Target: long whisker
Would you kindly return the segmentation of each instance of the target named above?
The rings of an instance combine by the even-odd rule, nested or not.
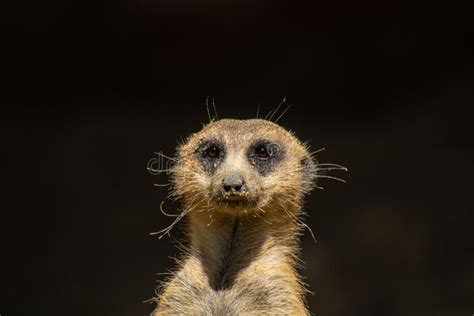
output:
[[[270,121],[271,121],[273,117],[278,111],[282,104],[284,104],[286,101],[286,97],[284,97],[277,107],[272,113],[271,116],[267,119]]]
[[[257,106],[257,109],[256,118],[259,118],[260,106],[260,102]]]
[[[209,96],[206,96],[206,100],[205,102],[208,116],[209,120],[209,122],[212,122],[213,121],[210,113],[209,106]]]
[[[269,111],[271,112],[268,112],[264,118],[266,120],[268,120],[268,118],[270,115],[274,110],[273,109]]]
[[[291,105],[290,103],[280,115],[274,122],[275,123],[277,123],[283,116],[291,106]]]
[[[215,98],[213,98],[212,101],[212,103],[215,115],[215,119],[218,120],[219,120],[219,118],[216,108],[215,102]]]
[[[330,163],[318,163],[317,165],[316,163],[316,167],[321,167],[319,166],[326,167],[335,167],[343,169],[348,170],[348,168],[344,166],[336,164]]]
[[[310,153],[311,156],[313,156],[320,152],[324,151],[325,149],[326,148],[321,148],[317,150]]]
[[[174,221],[167,227],[157,232],[153,232],[149,234],[152,235],[162,234],[157,238],[161,239],[164,235],[166,235],[170,236],[170,232],[175,225],[184,217],[193,210],[194,210],[195,206],[196,208],[202,200],[201,200],[198,202],[193,206],[192,207],[185,210],[178,215],[176,217]]]
[[[315,243],[317,243],[317,241],[311,228],[299,218],[294,214],[292,214],[289,212],[280,204],[280,206],[284,211],[290,218],[290,219],[294,220],[296,224],[300,225],[305,228],[308,229]]]
[[[319,171],[328,171],[337,170],[348,171],[348,169],[344,167],[324,167],[322,168],[316,167],[316,170]]]
[[[301,221],[298,223],[300,224],[306,228],[307,229],[308,229],[315,243],[317,243],[317,241],[312,230],[309,225],[308,225],[305,223]]]
[[[336,177],[325,175],[316,175],[316,178],[326,178],[331,179],[345,183],[346,183],[346,181],[342,179]]]
[[[164,229],[157,232],[153,232],[149,234],[152,235],[162,234],[157,238],[161,239],[164,235],[169,235],[170,237],[170,234],[169,234],[171,230],[183,217],[189,213],[189,211],[187,210],[185,211],[184,211],[176,217],[174,221],[169,226]]]

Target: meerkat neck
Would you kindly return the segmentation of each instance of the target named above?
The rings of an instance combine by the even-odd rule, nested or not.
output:
[[[217,290],[222,290],[231,286],[243,271],[258,262],[269,260],[274,267],[285,265],[292,270],[294,263],[294,259],[299,249],[297,237],[300,227],[292,220],[276,223],[272,223],[260,218],[227,215],[215,218],[211,224],[208,217],[200,216],[191,216],[190,221],[191,248],[198,256],[209,278],[210,284]]]

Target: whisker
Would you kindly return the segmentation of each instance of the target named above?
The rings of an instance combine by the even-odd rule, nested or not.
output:
[[[215,98],[213,98],[212,101],[212,103],[215,115],[215,119],[218,120],[219,120],[218,114],[216,108],[215,102]]]
[[[319,171],[321,170],[322,171],[340,170],[344,171],[348,171],[348,169],[344,167],[324,167],[322,168],[316,167],[316,170]]]
[[[153,184],[155,187],[164,187],[172,185],[170,183],[164,184],[155,184],[157,183]]]
[[[257,111],[256,118],[259,118],[260,106],[260,102],[257,106]]]
[[[205,102],[208,116],[209,120],[209,122],[212,122],[213,121],[210,113],[209,106],[209,96],[206,96],[206,100]]]
[[[325,175],[316,175],[316,178],[326,178],[331,179],[345,183],[346,183],[346,181],[342,179],[336,177]]]
[[[266,116],[263,118],[266,120],[268,120],[269,115],[275,110],[272,110],[274,109],[270,110],[270,112],[268,112]]]
[[[189,213],[196,207],[197,207],[202,200],[201,200],[198,202],[192,207],[185,210],[178,215],[176,217],[174,221],[167,227],[157,232],[153,232],[149,234],[151,235],[155,235],[162,234],[157,238],[160,239],[166,235],[170,236],[170,232],[175,225],[184,217]]]
[[[308,225],[305,223],[301,221],[298,223],[300,224],[307,229],[308,229],[315,243],[317,243],[317,241],[312,230],[309,225]]]
[[[316,155],[316,154],[325,150],[325,148],[321,148],[317,150],[310,153],[311,156]]]
[[[164,229],[157,232],[153,232],[149,234],[152,235],[162,234],[158,237],[160,239],[165,235],[171,236],[169,234],[172,228],[189,212],[184,211],[176,217],[176,218],[169,226]]]
[[[326,167],[333,167],[342,169],[347,171],[349,169],[346,167],[341,165],[330,163],[319,163],[315,165],[317,166],[315,167],[321,167],[319,166]]]
[[[289,217],[293,220],[294,220],[297,225],[300,225],[305,228],[308,229],[315,243],[317,243],[317,241],[311,228],[299,218],[296,215],[289,212],[280,204],[280,206]]]
[[[291,106],[291,104],[289,104],[286,108],[274,122],[275,123],[277,123],[283,116]]]
[[[156,303],[156,300],[158,300],[154,297],[143,301],[141,302],[144,304],[151,304]]]
[[[278,111],[282,104],[284,104],[286,101],[286,97],[284,97],[277,107],[273,112],[269,118],[267,119],[270,121],[271,121],[273,117]]]

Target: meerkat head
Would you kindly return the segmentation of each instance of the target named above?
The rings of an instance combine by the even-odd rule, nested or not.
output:
[[[316,175],[314,163],[306,147],[289,132],[272,122],[260,119],[240,120],[225,119],[210,123],[199,132],[192,135],[178,150],[176,163],[172,169],[173,194],[183,200],[187,208],[212,208],[216,211],[229,212],[238,214],[245,209],[245,212],[274,210],[279,208],[294,209],[301,205],[303,195],[311,189]]]

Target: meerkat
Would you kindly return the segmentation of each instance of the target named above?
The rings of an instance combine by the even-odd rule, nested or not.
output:
[[[317,173],[317,167],[308,149],[291,133],[273,122],[262,119],[236,120],[230,118],[210,122],[200,131],[190,136],[185,143],[178,148],[174,164],[171,169],[172,196],[181,201],[184,208],[178,219],[186,216],[186,234],[189,242],[175,272],[162,285],[155,300],[158,305],[151,315],[309,315],[304,299],[306,290],[298,274],[299,237],[304,226],[301,220],[303,197],[313,189]]]

